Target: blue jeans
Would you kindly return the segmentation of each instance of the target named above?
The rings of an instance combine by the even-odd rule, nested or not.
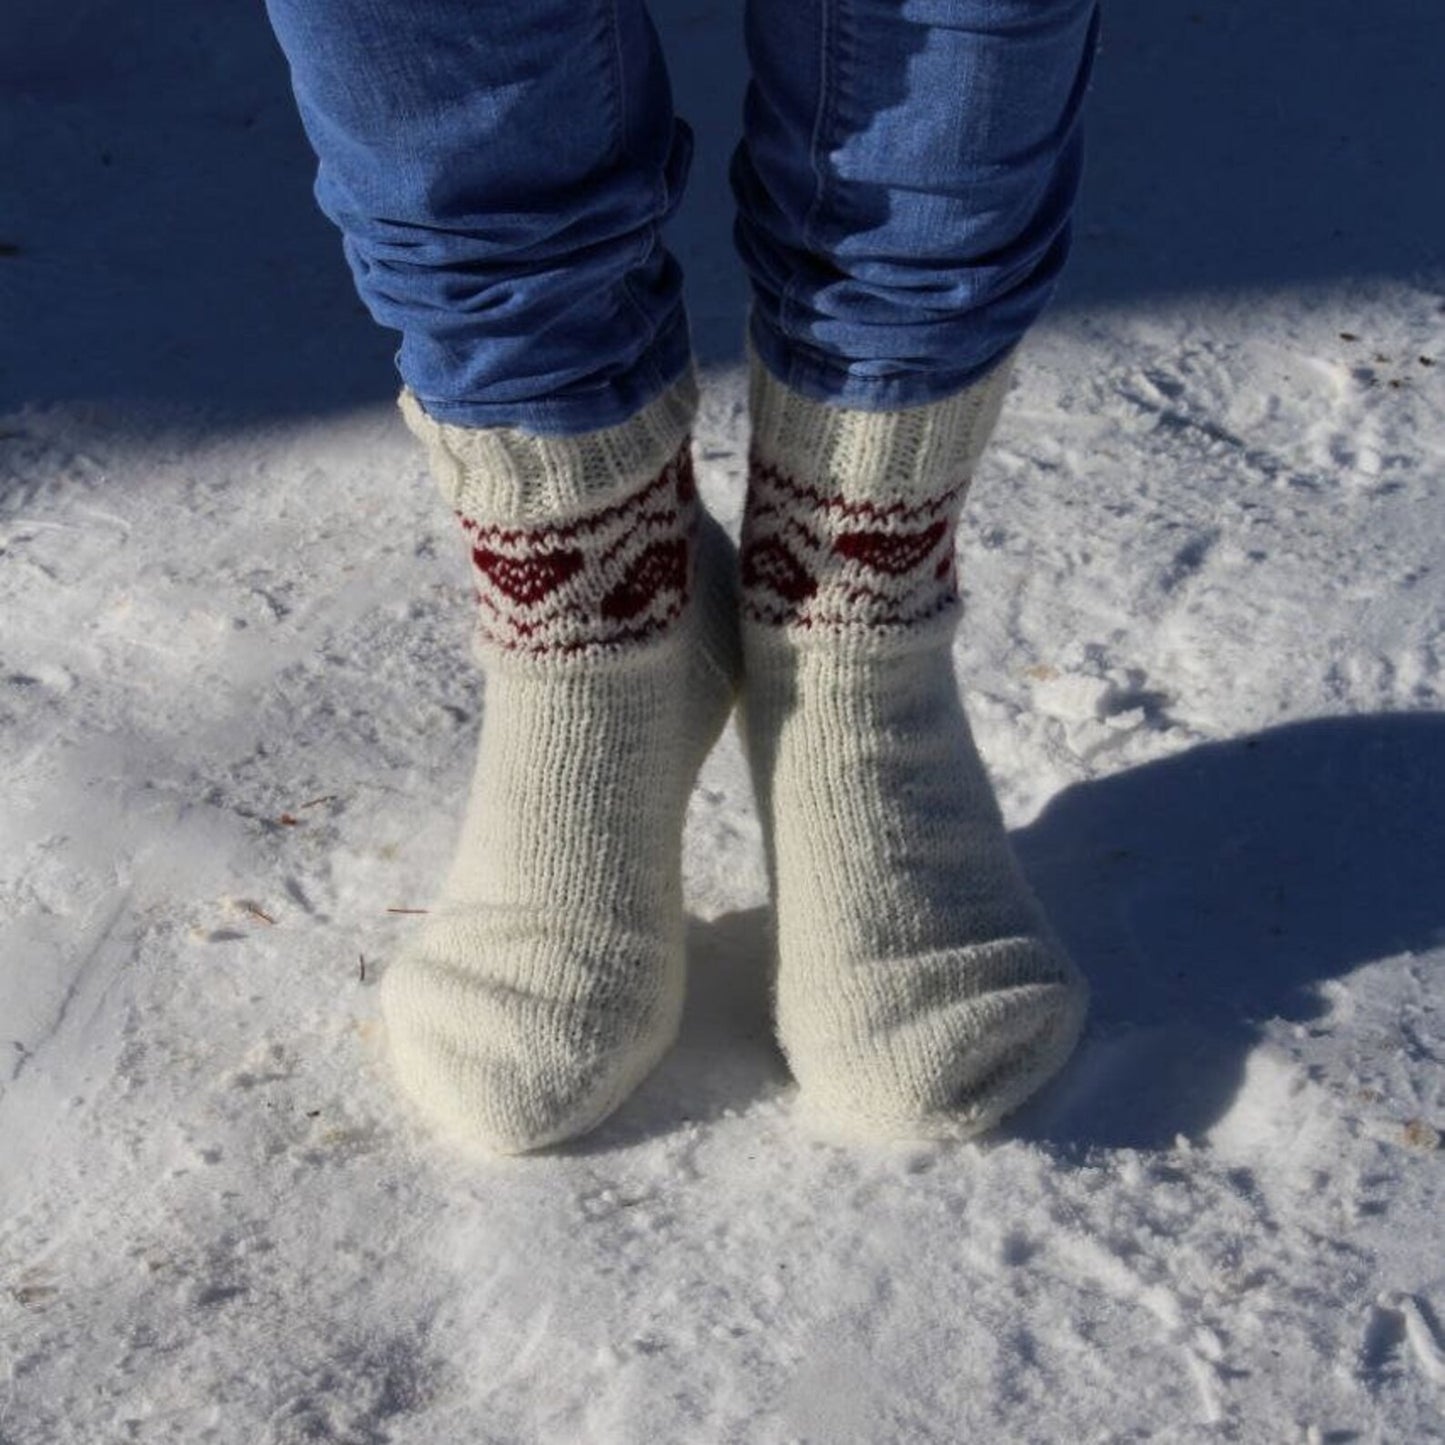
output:
[[[620,422],[663,391],[689,363],[689,339],[680,268],[661,238],[688,176],[693,134],[675,115],[663,55],[643,0],[267,0],[273,26],[289,61],[303,122],[319,158],[317,200],[340,229],[361,297],[379,323],[401,332],[398,368],[429,414],[446,421],[568,435]],[[1064,260],[1080,163],[1079,113],[1094,48],[1098,0],[746,0],[746,40],[752,69],[741,140],[731,164],[736,246],[751,283],[750,339],[770,371],[815,400],[881,410],[940,399],[987,373],[1045,306]]]

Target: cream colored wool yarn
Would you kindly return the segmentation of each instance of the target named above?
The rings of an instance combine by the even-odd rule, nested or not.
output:
[[[1087,999],[1082,978],[1050,933],[1015,864],[995,800],[960,703],[950,652],[959,609],[954,570],[955,526],[969,478],[997,418],[1009,376],[1006,364],[966,391],[936,404],[880,413],[823,405],[785,386],[751,356],[752,445],[741,558],[744,660],[743,725],[768,847],[777,922],[776,1026],[806,1111],[835,1131],[922,1137],[967,1137],[986,1130],[1061,1067],[1081,1030]]]
[[[535,1149],[583,1133],[613,1111],[651,1069],[675,1037],[684,991],[684,928],[680,865],[683,812],[697,771],[730,712],[738,668],[734,560],[727,538],[699,507],[687,438],[698,395],[691,371],[667,393],[622,425],[572,438],[541,438],[510,428],[476,429],[437,423],[406,393],[401,406],[471,544],[479,607],[478,652],[485,676],[484,713],[470,800],[451,871],[417,938],[387,972],[380,991],[390,1053],[402,1088],[429,1120],[446,1132],[503,1153]]]

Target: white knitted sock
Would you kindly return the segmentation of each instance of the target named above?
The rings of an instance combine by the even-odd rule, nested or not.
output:
[[[688,431],[697,402],[692,373],[623,425],[569,438],[541,438],[513,429],[438,425],[406,394],[401,403],[471,544],[479,607],[478,653],[485,676],[484,712],[475,775],[461,839],[440,901],[382,983],[382,1002],[392,1060],[405,1092],[438,1127],[505,1153],[538,1148],[584,1132],[610,1113],[651,1069],[675,1037],[684,989],[684,932],[680,864],[683,813],[696,773],[731,709],[738,666],[733,557],[726,536],[701,510],[693,482]]]
[[[807,1109],[833,1127],[855,1132],[966,1138],[991,1126],[1059,1069],[1077,1039],[1087,1003],[1083,979],[1053,939],[1014,862],[998,808],[960,703],[950,655],[958,608],[954,569],[955,526],[969,477],[995,421],[1007,383],[1007,364],[962,394],[929,406],[879,413],[822,405],[784,386],[751,357],[752,437],[741,563],[744,658],[743,725],[769,849],[777,924],[776,1010],[780,1039]]]

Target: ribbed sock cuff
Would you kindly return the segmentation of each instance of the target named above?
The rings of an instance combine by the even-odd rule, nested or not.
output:
[[[672,460],[690,431],[699,396],[694,367],[690,365],[671,387],[624,423],[572,436],[539,436],[513,427],[475,428],[434,420],[409,389],[403,389],[398,402],[407,426],[426,447],[433,473],[449,505],[463,517],[490,522],[544,522],[604,504],[616,494],[635,490],[640,480],[656,475]]]
[[[948,486],[966,484],[995,426],[1011,378],[1012,352],[987,376],[953,396],[933,403],[890,411],[870,411],[831,405],[807,398],[774,376],[749,344],[750,408],[753,453],[767,464],[843,500],[876,501],[904,500]]]

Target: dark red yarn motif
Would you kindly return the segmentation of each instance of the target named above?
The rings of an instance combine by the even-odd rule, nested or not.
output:
[[[741,553],[741,574],[743,587],[751,589],[759,588],[771,591],[789,603],[796,605],[803,603],[816,593],[818,586],[817,578],[811,573],[785,543],[775,538],[762,538],[750,542]]]
[[[689,594],[698,502],[689,444],[687,440],[656,478],[622,501],[566,522],[525,526],[483,524],[464,516],[459,519],[469,539],[480,607],[480,631],[487,641],[503,649],[537,655],[567,653],[631,644],[661,632],[683,612]]]
[[[687,543],[682,538],[656,543],[647,548],[633,564],[623,579],[603,596],[599,605],[600,614],[608,619],[629,620],[647,611],[658,596],[666,591],[680,596],[685,592],[687,577]]]
[[[833,550],[837,555],[854,560],[873,570],[897,577],[904,576],[927,560],[947,531],[947,524],[941,521],[919,531],[888,532],[860,530],[840,533],[833,541]]]
[[[745,611],[753,620],[806,627],[894,626],[916,622],[947,611],[956,601],[953,553],[954,522],[967,482],[904,502],[851,501],[804,483],[779,467],[764,462],[754,452],[749,464],[749,489],[740,561]]]
[[[537,603],[563,585],[586,564],[581,550],[569,549],[531,557],[510,557],[479,545],[472,548],[473,564],[497,589],[514,602],[525,606]]]

